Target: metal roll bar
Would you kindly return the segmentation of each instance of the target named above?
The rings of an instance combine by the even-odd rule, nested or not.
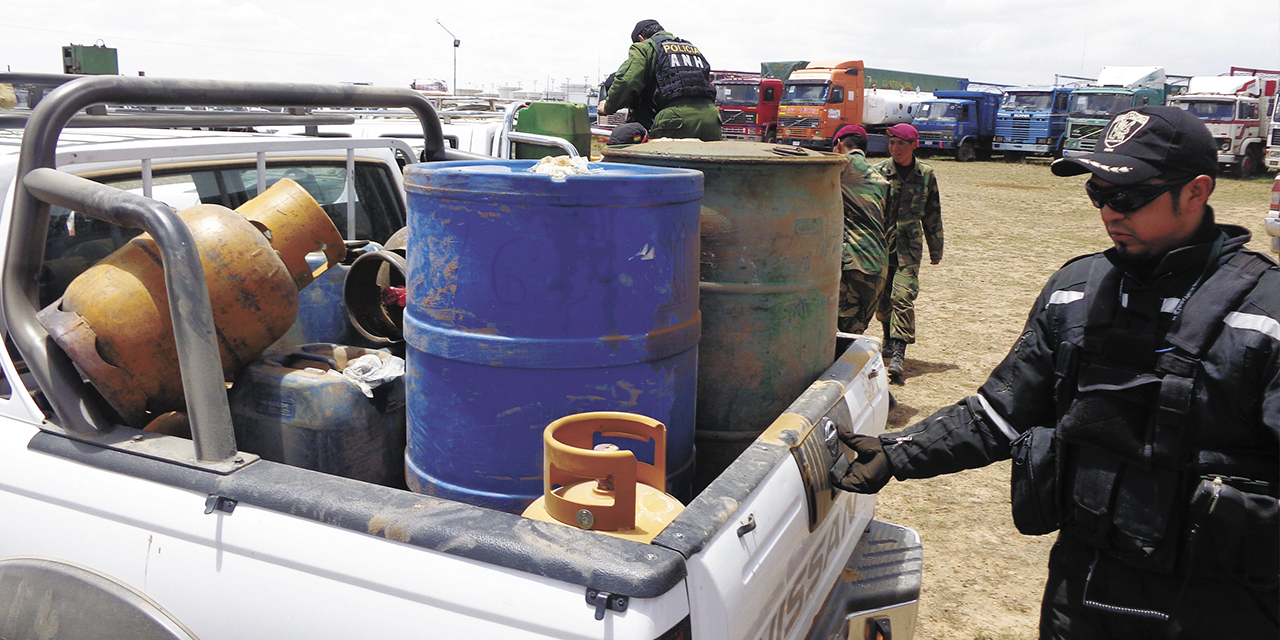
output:
[[[80,110],[99,104],[183,106],[409,107],[420,119],[425,143],[423,159],[442,160],[449,158],[435,111],[425,97],[411,90],[351,85],[284,84],[104,76],[76,77],[50,92],[34,110],[26,124],[16,178],[13,210],[3,267],[0,319],[56,414],[63,429],[85,438],[111,431],[115,426],[90,393],[70,359],[53,342],[36,317],[39,307],[38,285],[47,233],[50,203],[64,206],[90,216],[150,233],[160,249],[197,463],[220,468],[237,455],[209,299],[202,266],[188,229],[170,209],[158,202],[56,171],[56,146],[60,133]]]

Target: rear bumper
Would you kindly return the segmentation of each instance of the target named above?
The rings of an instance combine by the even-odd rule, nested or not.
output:
[[[895,640],[909,640],[913,637],[916,625],[923,555],[919,536],[914,530],[876,520],[872,520],[831,589],[805,640],[828,640],[832,638],[863,638],[868,624],[890,625]]]

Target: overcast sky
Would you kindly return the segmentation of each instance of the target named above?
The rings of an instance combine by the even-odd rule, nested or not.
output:
[[[99,42],[118,50],[120,74],[172,77],[312,82],[364,82],[405,87],[415,78],[433,77],[453,82],[453,39],[437,21],[458,37],[457,77],[460,87],[490,89],[501,84],[544,90],[548,84],[596,82],[624,61],[630,31],[638,19],[656,18],[672,33],[698,44],[715,69],[758,70],[760,61],[861,59],[870,67],[965,77],[975,81],[1010,84],[1050,84],[1058,74],[1094,77],[1103,65],[1160,65],[1171,75],[1219,75],[1236,66],[1280,70],[1280,0],[1157,1],[1121,0],[918,0],[912,3],[790,0],[603,2],[571,2],[559,0],[404,1],[370,0],[185,0],[47,0],[8,3],[0,16],[0,68],[25,72],[61,72],[60,46]]]

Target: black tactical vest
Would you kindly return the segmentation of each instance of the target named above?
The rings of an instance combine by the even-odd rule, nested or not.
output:
[[[1162,299],[1129,297],[1127,305],[1121,305],[1123,275],[1103,259],[1095,262],[1083,296],[1088,305],[1082,337],[1062,342],[1056,364],[1057,434],[1062,444],[1059,482],[1064,530],[1137,567],[1172,574],[1180,553],[1197,482],[1211,473],[1249,482],[1247,468],[1275,469],[1275,452],[1262,452],[1263,461],[1238,452],[1191,451],[1190,436],[1198,429],[1212,429],[1216,425],[1186,419],[1195,400],[1204,396],[1202,359],[1222,329],[1224,318],[1241,304],[1270,263],[1243,250],[1199,283],[1179,302],[1172,325],[1165,331],[1157,330]],[[1235,456],[1225,467],[1211,468],[1204,460],[1215,460]],[[1216,248],[1210,263],[1218,262]]]
[[[655,87],[654,102],[658,111],[664,108],[674,100],[681,98],[702,98],[714,101],[716,91],[709,81],[710,65],[696,46],[682,39],[656,34],[652,39],[655,46]]]

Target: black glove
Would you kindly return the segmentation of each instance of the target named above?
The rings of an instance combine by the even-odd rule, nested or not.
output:
[[[850,464],[842,477],[835,477],[834,471],[831,480],[833,485],[846,491],[865,494],[875,494],[886,485],[892,476],[892,469],[879,438],[874,436],[854,435],[847,437],[841,436],[841,440],[851,448],[857,455],[856,459]]]

